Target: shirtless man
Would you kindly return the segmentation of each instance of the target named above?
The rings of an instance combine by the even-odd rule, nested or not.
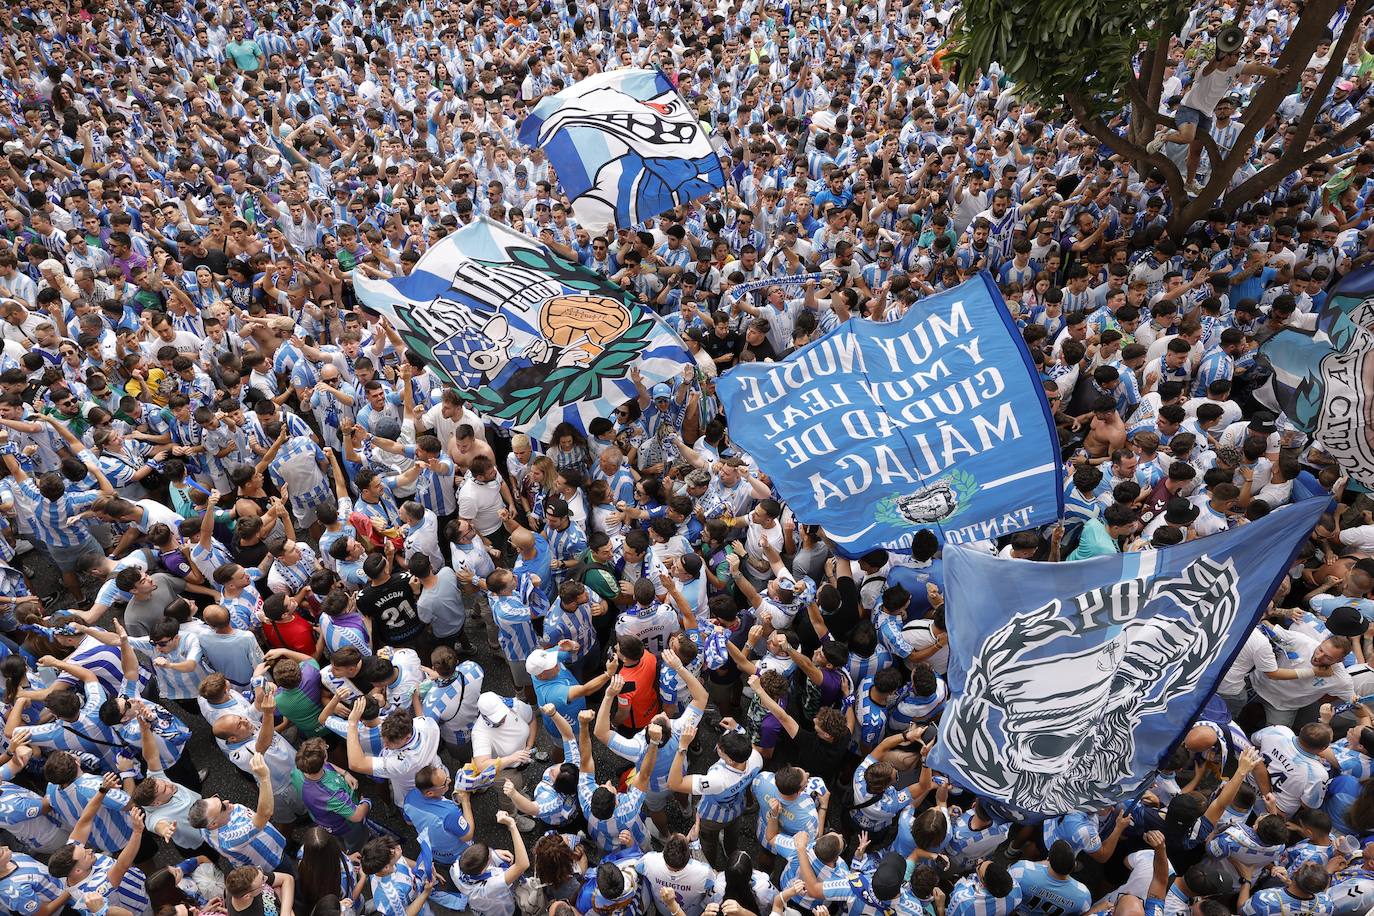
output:
[[[1107,396],[1102,396],[1094,403],[1092,412],[1076,418],[1075,427],[1080,429],[1084,423],[1091,423],[1083,444],[1083,448],[1089,462],[1093,464],[1100,464],[1109,459],[1115,450],[1125,447],[1127,440],[1127,433],[1125,425],[1117,411],[1115,401]],[[1074,463],[1083,463],[1076,459]]]
[[[455,464],[455,473],[461,478],[466,472],[472,460],[479,455],[485,455],[496,464],[496,458],[489,444],[483,439],[476,436],[471,426],[461,425],[456,427],[449,443],[449,454]]]

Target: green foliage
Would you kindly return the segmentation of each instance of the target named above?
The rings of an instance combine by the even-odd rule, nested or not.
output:
[[[1059,107],[1068,93],[1082,97],[1091,112],[1109,119],[1128,103],[1124,84],[1132,75],[1133,58],[1144,43],[1171,32],[1186,16],[1191,4],[1179,0],[965,0],[953,29],[946,60],[959,63],[963,81],[996,62],[1016,86],[1019,97],[1042,106]]]

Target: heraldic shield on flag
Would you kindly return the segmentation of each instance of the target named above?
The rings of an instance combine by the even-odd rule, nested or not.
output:
[[[580,225],[599,232],[608,225],[631,226],[724,187],[726,179],[712,140],[693,109],[685,102],[666,75],[656,70],[621,69],[592,75],[541,101],[520,125],[520,143],[544,148]]]
[[[505,427],[545,438],[558,423],[569,422],[582,431],[594,417],[603,416],[638,393],[629,372],[638,367],[645,386],[670,379],[692,362],[679,338],[660,318],[640,304],[630,292],[561,257],[529,237],[484,218],[452,234],[424,254],[410,275],[381,281],[355,275],[354,287],[362,304],[389,318],[409,347],[435,367],[475,411]]]
[[[1282,508],[1253,523],[1173,547],[1053,564],[997,558],[963,546],[948,546],[944,555],[950,639],[949,683],[951,694],[928,765],[970,790],[1023,817],[1055,816],[1074,811],[1091,811],[1127,800],[1152,778],[1156,767],[1194,720],[1256,622],[1329,500],[1318,497]]]

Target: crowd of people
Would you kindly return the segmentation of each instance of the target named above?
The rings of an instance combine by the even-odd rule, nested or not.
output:
[[[0,774],[0,910],[31,916],[403,914],[701,916],[1204,914],[1363,916],[1374,900],[1374,681],[1368,623],[1374,620],[1374,503],[1292,419],[1265,408],[1258,342],[1285,325],[1310,328],[1333,280],[1370,262],[1374,144],[1355,139],[1245,207],[1166,234],[1175,206],[1161,174],[1139,171],[1054,112],[1027,104],[997,72],[957,82],[939,60],[954,3],[508,3],[81,3],[10,4],[0,55],[0,642],[4,727]],[[1106,810],[1021,823],[924,765],[950,690],[941,542],[917,529],[908,548],[840,557],[819,527],[795,520],[756,459],[733,446],[714,380],[740,362],[778,360],[849,319],[890,321],[982,270],[994,276],[1038,369],[1063,448],[1066,512],[1061,524],[974,546],[1010,559],[1065,562],[1206,538],[1285,506],[1305,472],[1335,500],[1205,711],[1143,794]],[[507,224],[638,295],[679,333],[695,363],[601,417],[538,442],[479,417],[386,320],[356,305],[351,278],[405,275],[431,245],[480,216]],[[641,224],[598,233],[580,225],[543,151],[517,143],[520,120],[538,100],[602,69],[660,67],[721,142],[728,187]],[[1178,123],[1151,145],[1179,158],[1192,194],[1211,173],[1201,132],[1229,153],[1250,97],[1298,24],[1299,3],[1200,4],[1168,56],[1163,104]],[[1329,37],[1234,180],[1270,162],[1307,111],[1327,133],[1364,109],[1370,90],[1369,22],[1337,14],[1328,30],[1362,29],[1329,99],[1315,96]],[[1209,49],[1237,14],[1244,47],[1225,57]]]

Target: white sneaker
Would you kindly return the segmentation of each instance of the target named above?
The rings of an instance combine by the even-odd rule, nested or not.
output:
[[[1198,196],[1202,191],[1202,186],[1197,180],[1191,180],[1185,184],[1185,189],[1188,194],[1192,196]]]
[[[32,551],[35,547],[31,542],[23,538],[18,538],[15,543],[15,552],[16,556],[20,556]]]
[[[1161,151],[1166,141],[1167,131],[1160,133],[1149,142],[1146,147],[1147,151],[1153,154]]]

